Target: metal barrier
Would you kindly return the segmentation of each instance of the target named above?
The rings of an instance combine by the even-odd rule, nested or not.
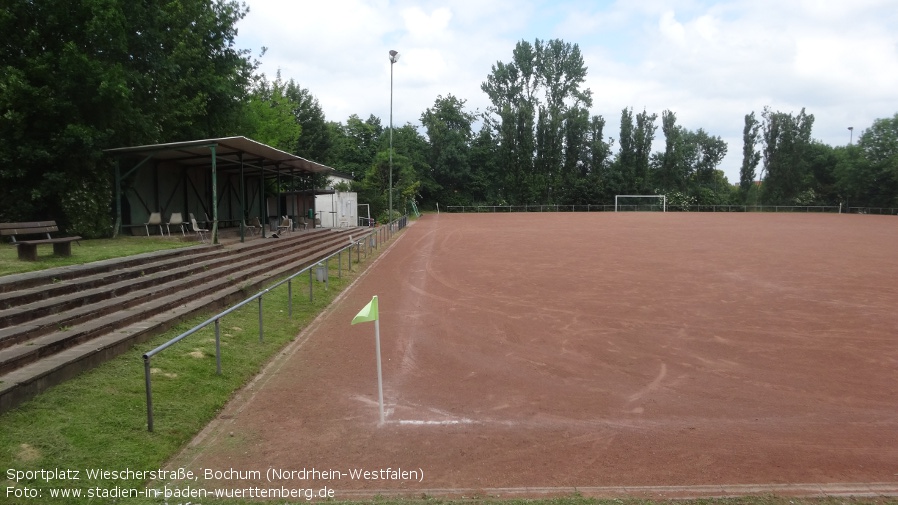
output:
[[[390,238],[392,235],[395,231],[398,231],[404,228],[408,225],[408,215],[404,215],[390,222],[387,227],[389,230]]]
[[[888,215],[898,215],[898,208],[870,207],[848,207],[848,213],[863,214]]]
[[[351,272],[352,248],[356,247],[357,263],[360,262],[360,252],[363,247],[366,251],[366,255],[370,254],[371,248],[376,249],[393,235],[384,226],[375,230],[366,232],[359,238],[353,239],[350,244],[342,248],[336,252],[297,272],[252,296],[242,301],[155,348],[143,355],[145,378],[147,409],[147,421],[148,431],[153,432],[152,390],[150,361],[152,357],[211,324],[215,326],[216,373],[221,375],[220,320],[225,316],[254,301],[258,300],[259,328],[259,342],[263,341],[264,334],[263,319],[263,297],[272,290],[286,283],[288,290],[288,314],[291,319],[293,315],[292,304],[292,280],[307,272],[309,276],[309,299],[313,302],[313,270],[317,270],[323,261],[324,265],[324,274],[325,290],[328,286],[329,274],[329,260],[336,256],[338,260],[338,276],[342,277],[342,252],[349,250],[349,268]]]
[[[785,205],[678,205],[668,203],[667,212],[763,212],[786,213],[843,213],[868,214],[898,215],[898,208],[845,207],[839,206],[807,206]],[[527,212],[605,212],[614,211],[614,205],[589,204],[591,205],[502,205],[449,206],[445,207],[446,212],[464,213]],[[630,206],[622,205],[622,209],[634,211],[649,206]]]

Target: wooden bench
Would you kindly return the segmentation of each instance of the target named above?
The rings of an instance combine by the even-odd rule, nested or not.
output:
[[[18,256],[20,260],[37,261],[37,245],[44,244],[53,244],[54,254],[58,256],[71,256],[71,242],[81,240],[80,236],[71,237],[51,238],[50,233],[59,231],[55,221],[43,221],[39,222],[9,223],[0,223],[0,236],[10,236],[13,245],[18,246]],[[42,235],[46,238],[26,240],[17,240],[17,236],[23,235]]]

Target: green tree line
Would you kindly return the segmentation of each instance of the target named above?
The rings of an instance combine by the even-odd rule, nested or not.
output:
[[[590,114],[592,91],[582,87],[587,71],[577,45],[558,40],[516,43],[510,62],[496,62],[481,87],[492,103],[485,112],[467,109],[465,100],[452,95],[440,96],[420,115],[421,133],[411,123],[398,128],[404,140],[395,144],[394,164],[404,173],[393,195],[416,199],[422,206],[556,204],[569,206],[612,202],[617,194],[665,194],[673,207],[716,205],[814,205],[898,208],[898,116],[878,120],[862,132],[855,144],[833,147],[812,139],[814,116],[803,109],[797,114],[764,108],[759,116],[753,111],[745,115],[741,179],[730,184],[720,167],[729,147],[722,138],[700,128],[692,130],[677,123],[676,113],[667,109],[658,114],[625,107],[620,112],[620,130],[616,138],[606,135],[604,116]],[[343,125],[330,122],[334,148],[326,152],[325,158],[331,166],[350,168],[357,181],[353,186],[373,202],[386,201],[385,169],[387,132],[373,115],[363,122],[354,115]],[[658,135],[664,146],[662,151],[651,151]]]
[[[111,164],[101,150],[114,147],[220,136],[233,133],[239,124],[254,68],[247,52],[234,48],[235,25],[245,14],[247,9],[236,1],[213,1],[133,2],[118,0],[9,0],[0,9],[0,136],[0,220],[56,218],[69,230],[89,237],[109,234],[112,199]]]
[[[648,112],[623,108],[616,138],[605,132],[605,117],[591,113],[592,91],[584,87],[587,70],[578,46],[559,39],[517,42],[508,61],[495,63],[480,87],[491,103],[484,111],[468,109],[465,98],[442,94],[420,115],[420,126],[408,123],[393,128],[393,188],[389,187],[390,170],[389,129],[378,117],[353,115],[343,121],[328,121],[311,91],[277,74],[273,81],[261,73],[249,51],[235,47],[236,25],[249,10],[237,0],[175,0],[168,2],[126,2],[122,0],[10,0],[0,11],[0,190],[0,222],[52,218],[83,236],[105,236],[111,231],[112,165],[103,148],[241,135],[331,166],[353,177],[351,186],[379,219],[384,219],[391,189],[395,208],[401,210],[413,199],[422,207],[481,204],[579,204],[612,202],[615,194],[666,194],[672,204],[765,204],[898,206],[898,116],[878,120],[860,134],[855,145],[831,147],[812,139],[813,114],[765,110],[745,115],[743,158],[738,184],[729,184],[719,167],[728,149],[720,137],[700,128],[692,130],[678,124],[674,111]],[[663,135],[664,150],[652,152],[653,141]]]

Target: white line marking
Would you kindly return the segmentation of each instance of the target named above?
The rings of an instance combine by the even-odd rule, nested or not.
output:
[[[443,421],[435,420],[399,420],[397,424],[404,425],[448,425],[471,424],[475,424],[475,421],[468,419],[462,419],[458,420],[441,420]]]

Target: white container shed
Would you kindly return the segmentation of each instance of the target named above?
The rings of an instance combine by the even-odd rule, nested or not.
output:
[[[317,213],[316,217],[320,219],[322,227],[330,227],[334,228],[345,227],[354,227],[358,226],[358,200],[357,193],[353,192],[344,192],[336,191],[332,194],[324,195],[317,195],[315,199],[315,210]]]

